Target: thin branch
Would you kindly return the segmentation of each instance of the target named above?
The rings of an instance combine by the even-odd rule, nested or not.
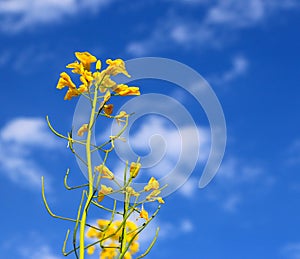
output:
[[[72,190],[88,186],[88,184],[85,184],[76,186],[70,187],[67,182],[69,173],[70,171],[70,170],[68,167],[66,174],[64,178],[64,185],[67,190]]]
[[[152,241],[146,251],[141,255],[136,258],[137,259],[139,259],[145,257],[150,251],[154,245],[157,239],[159,231],[159,226],[156,230],[156,233]]]

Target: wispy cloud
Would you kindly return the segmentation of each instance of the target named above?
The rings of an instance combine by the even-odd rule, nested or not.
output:
[[[294,243],[290,243],[283,246],[280,251],[280,256],[281,254],[282,258],[289,259],[300,259],[300,242],[296,242]]]
[[[13,233],[13,236],[9,236],[2,242],[0,246],[1,252],[1,256],[4,258],[11,258],[34,259],[38,258],[43,259],[60,259],[64,256],[59,256],[59,252],[55,253],[46,241],[42,234],[34,231],[26,232],[26,238],[24,238],[24,233],[16,232],[18,233]]]
[[[199,13],[204,11],[204,15],[200,15],[196,18],[184,16],[182,12],[182,7],[177,8],[172,8],[172,12],[167,13],[160,21],[156,21],[156,25],[152,30],[149,37],[142,39],[136,39],[129,43],[127,47],[127,51],[132,54],[141,56],[142,55],[151,54],[172,46],[179,46],[187,48],[191,46],[195,47],[199,50],[212,47],[219,48],[236,38],[238,32],[243,29],[258,26],[282,10],[288,10],[300,7],[299,1],[293,0],[278,1],[268,0],[247,0],[243,1],[235,0],[217,0],[212,3],[204,1],[178,1],[177,4],[186,3],[186,8],[199,8]],[[193,5],[188,5],[187,3],[193,3]]]
[[[226,71],[219,75],[214,75],[209,77],[209,82],[219,85],[227,84],[232,81],[246,74],[248,70],[249,65],[249,61],[244,56],[238,55],[240,56],[236,56],[232,59],[232,63],[230,68]]]
[[[100,8],[105,6],[112,2],[108,0],[91,0],[87,1],[83,0],[66,0],[62,1],[56,0],[25,0],[21,1],[17,0],[12,0],[8,1],[0,1],[0,30],[11,33],[16,32],[29,28],[33,26],[44,24],[50,24],[54,22],[59,22],[68,17],[72,17],[80,12],[87,11],[91,13],[94,12]]]
[[[285,154],[286,159],[286,163],[289,165],[298,165],[300,162],[300,139],[295,139],[289,146],[286,150],[284,156]]]
[[[242,205],[253,196],[253,186],[255,185],[256,192],[264,193],[270,189],[273,185],[275,183],[275,179],[269,175],[263,167],[259,165],[253,165],[236,157],[227,155],[227,157],[222,164],[219,170],[215,180],[215,184],[211,186],[207,191],[206,196],[207,199],[215,202],[225,211],[229,213],[233,213],[237,212]]]
[[[58,145],[49,131],[46,124],[45,120],[41,118],[16,118],[6,124],[0,131],[0,170],[2,174],[15,183],[23,186],[24,187],[33,187],[35,189],[40,187],[40,179],[41,175],[47,175],[47,173],[34,158],[34,152],[41,149],[51,150],[58,147]]]
[[[225,211],[229,212],[233,212],[237,211],[239,203],[241,202],[241,196],[236,194],[233,194],[231,195],[225,199],[225,200],[222,205],[222,207],[223,207]]]
[[[53,253],[48,245],[44,244],[45,245],[36,246],[32,247],[28,246],[22,246],[19,248],[19,252],[22,257],[22,258],[27,259],[37,259],[35,258],[44,259],[60,259],[61,257]]]

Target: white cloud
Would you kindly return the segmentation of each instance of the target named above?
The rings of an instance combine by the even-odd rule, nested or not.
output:
[[[229,212],[235,212],[237,209],[237,207],[241,201],[241,197],[240,196],[235,194],[230,196],[224,201],[222,205],[224,209],[225,210]]]
[[[274,177],[270,176],[262,166],[250,164],[248,161],[244,161],[235,157],[227,155],[227,158],[223,161],[213,184],[206,190],[206,197],[208,201],[214,202],[225,211],[229,213],[237,212],[242,205],[253,198],[253,192],[263,194],[269,191],[275,181]]]
[[[34,158],[32,154],[34,150],[37,150],[41,148],[49,150],[59,147],[47,127],[44,119],[38,118],[18,118],[11,121],[0,130],[0,169],[2,174],[12,181],[24,187],[34,187],[35,189],[40,188],[41,175],[48,175],[45,171]]]
[[[53,253],[48,245],[41,245],[39,246],[33,246],[35,247],[27,246],[22,246],[19,248],[19,252],[22,257],[22,258],[27,259],[37,259],[35,258],[44,259],[60,259],[61,257]]]
[[[15,258],[30,259],[37,259],[35,258],[44,259],[60,259],[64,257],[59,255],[59,250],[55,254],[46,241],[43,235],[34,231],[24,233],[20,232],[11,233],[13,236],[8,235],[0,245],[1,253],[2,258],[11,258],[12,254]]]
[[[194,227],[193,223],[188,219],[184,219],[181,223],[180,230],[184,233],[189,233],[193,231]]]
[[[196,178],[192,177],[191,177],[183,184],[185,185],[182,185],[178,191],[179,191],[179,193],[188,198],[191,198],[195,196],[195,193],[198,189],[198,180]]]
[[[232,62],[232,68],[226,72],[225,72],[223,76],[221,76],[221,81],[223,81],[227,82],[233,80],[237,77],[241,76],[241,75],[245,74],[248,68],[248,61],[245,57],[241,56],[238,56],[234,58]]]
[[[245,163],[238,160],[237,158],[232,157],[227,159],[222,163],[222,164],[219,170],[218,175],[218,180],[221,182],[228,184],[228,183],[233,184],[237,184],[254,182],[258,180],[259,179],[263,179],[264,175],[264,171],[261,167],[257,166],[249,165]]]
[[[281,256],[283,256],[283,258],[290,259],[300,259],[300,242],[296,242],[294,243],[290,243],[282,247],[281,251],[280,252]]]
[[[211,76],[208,77],[208,81],[214,84],[220,85],[227,84],[232,81],[233,81],[239,77],[244,75],[247,73],[249,65],[249,61],[244,57],[240,55],[236,56],[232,59],[232,63],[231,68],[219,75],[215,75]]]
[[[263,19],[265,14],[265,5],[262,0],[248,0],[244,1],[230,0],[223,1],[219,1],[217,5],[213,6],[208,12],[206,19],[206,23],[210,24],[235,27],[247,27],[252,26]]]
[[[0,134],[0,139],[5,142],[19,145],[38,146],[42,147],[49,148],[57,146],[57,141],[51,133],[46,124],[46,120],[41,118],[18,118],[9,122],[5,127],[1,129]]]
[[[289,165],[296,165],[300,163],[300,139],[295,139],[289,146],[286,150],[284,155],[286,156],[286,163]]]
[[[23,1],[15,0],[8,1],[0,1],[0,12],[1,22],[0,29],[7,32],[17,32],[21,30],[25,29],[34,25],[45,24],[50,24],[54,22],[60,21],[68,17],[73,16],[81,12],[93,12],[99,8],[104,6],[111,2],[107,0],[91,0],[87,1],[83,0],[66,0],[62,1],[58,0],[21,0]]]
[[[244,28],[249,28],[257,26],[266,21],[270,17],[275,16],[278,12],[295,8],[300,6],[299,2],[295,0],[247,0],[243,1],[237,0],[219,0],[212,3],[207,1],[207,3],[204,15],[200,15],[196,18],[189,17],[185,17],[182,11],[182,7],[177,9],[172,9],[172,12],[168,12],[161,20],[156,22],[156,27],[152,29],[150,36],[141,40],[134,40],[126,46],[128,52],[137,56],[150,54],[154,51],[159,51],[164,48],[169,48],[174,45],[179,45],[186,48],[192,47],[199,49],[215,47],[219,48],[226,44],[234,38],[237,32]],[[203,1],[180,1],[180,3],[189,2],[194,5],[186,5],[194,8],[200,7],[203,8]]]

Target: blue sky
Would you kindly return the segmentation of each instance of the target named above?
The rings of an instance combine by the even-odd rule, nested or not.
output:
[[[59,74],[63,71],[66,64],[74,60],[74,51],[89,51],[101,59],[114,58],[132,59],[138,57],[153,56],[173,59],[192,67],[208,81],[218,97],[225,115],[227,128],[227,146],[223,162],[217,175],[209,185],[202,190],[197,187],[209,149],[210,138],[208,121],[202,108],[186,93],[176,86],[157,81],[141,80],[139,85],[143,93],[159,93],[166,94],[182,102],[195,120],[201,141],[200,158],[195,170],[184,186],[166,198],[166,204],[143,238],[142,247],[146,246],[157,224],[161,227],[159,240],[147,258],[203,258],[207,259],[248,258],[278,258],[295,259],[300,258],[300,205],[300,136],[299,109],[300,53],[299,49],[300,3],[296,0],[177,0],[132,1],[110,0],[42,0],[5,0],[0,2],[0,81],[2,90],[0,116],[0,152],[1,236],[0,243],[1,259],[25,258],[58,259],[63,257],[60,252],[66,229],[73,226],[50,217],[44,208],[41,197],[40,176],[45,175],[48,200],[51,206],[57,213],[71,216],[75,216],[80,193],[66,191],[63,186],[64,172],[68,166],[72,169],[71,181],[75,184],[84,180],[75,160],[66,148],[66,143],[54,137],[45,125],[45,115],[49,115],[55,127],[62,132],[70,131],[76,100],[63,101],[64,93],[55,89]],[[161,117],[149,116],[139,123],[132,136],[134,148],[146,154],[148,149],[141,147],[141,137],[159,133],[170,143],[178,141],[172,124],[164,123]],[[168,171],[173,153],[159,167],[160,172]],[[91,215],[91,222],[97,218]]]

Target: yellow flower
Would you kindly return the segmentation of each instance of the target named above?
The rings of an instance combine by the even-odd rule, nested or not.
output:
[[[129,195],[134,196],[139,196],[139,193],[134,190],[131,186],[127,186],[129,187],[126,187],[126,191]]]
[[[125,118],[129,116],[125,111],[121,111],[119,114],[114,117],[116,120],[119,126],[120,122],[125,122],[125,121],[121,119],[124,118]]]
[[[148,183],[144,188],[145,191],[155,190],[159,189],[159,185],[160,186],[158,181],[153,177],[152,176]]]
[[[114,90],[115,92],[121,96],[134,95],[140,95],[139,87],[130,87],[127,85],[123,84],[119,84]]]
[[[113,192],[113,189],[110,187],[105,186],[107,185],[101,185],[101,188],[98,193],[98,202],[100,202],[104,199],[105,195],[109,194],[109,193]]]
[[[106,72],[107,74],[115,76],[116,75],[122,73],[128,77],[130,77],[130,76],[127,71],[125,67],[125,64],[123,60],[122,59],[110,60],[112,59],[107,59],[106,62],[109,66],[107,67]]]
[[[101,68],[101,61],[99,60],[97,60],[96,65],[96,70],[100,70]]]
[[[131,253],[127,251],[124,256],[124,259],[132,259]]]
[[[87,253],[88,255],[92,255],[93,254],[95,250],[95,246],[91,246],[87,248]]]
[[[99,231],[93,228],[89,228],[89,229],[86,234],[86,236],[90,238],[94,238],[98,237],[99,233]]]
[[[140,218],[142,218],[146,220],[147,222],[149,219],[148,213],[142,206],[142,210],[140,212]]]
[[[90,64],[96,62],[97,60],[97,58],[89,53],[90,52],[75,52],[75,55],[77,59],[81,62],[84,68],[84,69],[89,70],[90,70]]]
[[[156,199],[159,203],[163,204],[165,203],[163,199],[161,198],[163,197],[158,197],[158,195],[159,195],[161,191],[159,190],[153,190],[146,198],[146,200],[151,201],[155,201]]]
[[[132,232],[138,228],[136,224],[132,221],[128,220],[127,222],[126,220],[126,225],[128,229],[129,232]],[[138,236],[139,235],[135,236],[138,237]]]
[[[78,62],[79,61],[74,61],[74,62],[69,64],[65,67],[74,69],[72,71],[72,72],[78,74],[82,74],[84,70],[83,64]]]
[[[102,164],[98,166],[95,166],[95,171],[97,171],[101,174],[101,178],[106,178],[112,180],[114,179],[114,174],[104,165]]]
[[[117,249],[115,248],[109,247],[111,248],[103,248],[100,254],[100,259],[114,259],[117,255]],[[109,244],[112,245],[114,244]]]
[[[106,71],[104,70],[100,72],[97,72],[93,73],[94,80],[95,86],[96,84],[99,88],[100,92],[104,92],[108,89],[106,88],[111,88],[117,85],[112,79],[111,81],[110,75],[106,74]]]
[[[72,98],[77,96],[80,95],[80,91],[76,89],[70,88],[69,88],[64,98],[64,100],[71,100]]]
[[[84,84],[81,87],[83,86],[84,88],[84,92],[86,92],[90,86],[92,82],[94,79],[94,77],[93,77],[91,72],[90,71],[86,71],[85,69],[80,77],[80,81]]]
[[[133,254],[137,252],[138,252],[139,248],[139,243],[137,242],[132,242],[129,248],[131,253]]]
[[[161,204],[164,204],[166,202],[161,198],[163,197],[157,197],[157,201]]]
[[[141,166],[141,164],[139,163],[132,162],[130,166],[130,176],[133,178],[135,178],[138,174],[140,170]]]
[[[74,89],[76,89],[76,86],[72,81],[70,77],[66,72],[62,72],[60,75],[60,77],[58,83],[56,87],[57,89],[61,89],[67,86],[68,87]]]
[[[148,200],[150,200],[154,197],[158,196],[159,193],[160,195],[160,190],[154,190],[145,198]]]
[[[97,222],[98,227],[104,231],[98,231],[91,228],[88,231],[87,236],[91,238],[96,238],[100,240],[105,238],[104,246],[107,246],[101,250],[100,254],[100,258],[105,259],[115,259],[119,253],[120,243],[120,239],[123,232],[122,229],[124,222],[120,220],[114,221],[112,222],[108,220],[99,219]],[[136,253],[139,249],[138,236],[137,232],[139,228],[137,226],[133,221],[127,220],[126,223],[127,241],[131,243],[127,252],[124,258],[131,258],[132,254]]]
[[[79,129],[77,133],[78,136],[82,137],[84,133],[88,131],[88,124],[83,124]]]
[[[100,192],[106,195],[107,194],[111,193],[112,191],[113,193],[113,189],[110,187],[105,186],[107,185],[101,185],[101,187]]]
[[[105,103],[110,99],[111,95],[110,91],[108,90],[107,90],[104,96],[103,101]]]
[[[64,98],[64,100],[69,100],[73,98],[71,97],[75,97],[79,95],[83,92],[81,88],[77,89],[75,84],[72,81],[70,77],[66,72],[62,72],[60,75],[60,78],[56,87],[57,89],[61,89],[65,87],[69,87],[69,88]]]
[[[105,114],[110,115],[112,114],[113,110],[113,104],[107,104],[109,105],[104,105],[104,110]]]

